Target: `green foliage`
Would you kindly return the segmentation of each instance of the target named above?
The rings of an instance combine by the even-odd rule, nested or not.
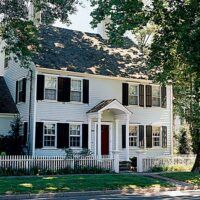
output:
[[[179,141],[179,146],[178,151],[179,149],[178,153],[181,154],[187,154],[191,153],[191,144],[188,132],[187,131],[185,128],[182,128],[180,132]]]
[[[171,165],[167,166],[156,166],[150,169],[152,170],[149,171],[154,172],[166,172],[164,171],[173,172],[181,172],[190,171],[192,168],[192,166],[180,165]]]
[[[68,159],[72,159],[74,158],[79,159],[81,157],[91,156],[93,153],[91,150],[84,148],[80,150],[82,151],[76,151],[70,148],[66,148],[68,149],[65,149],[66,158]]]
[[[58,19],[64,23],[69,23],[69,15],[76,11],[76,4],[82,1],[74,0],[27,0],[0,0],[0,15],[2,19],[0,23],[0,38],[2,38],[6,44],[5,47],[6,56],[10,58],[10,53],[14,57],[15,62],[20,62],[21,66],[26,68],[30,67],[30,63],[35,54],[38,53],[40,48],[39,43],[38,30],[38,26],[40,19],[38,20],[38,16],[42,17],[41,23],[48,25],[53,23]],[[32,20],[28,10],[28,4],[31,2],[34,6]]]
[[[20,116],[16,116],[10,124],[11,130],[9,131],[9,135],[3,136],[2,134],[0,137],[0,150],[2,157],[4,154],[13,155],[20,155],[24,154],[24,148],[23,141],[22,128],[23,124],[21,120]]]

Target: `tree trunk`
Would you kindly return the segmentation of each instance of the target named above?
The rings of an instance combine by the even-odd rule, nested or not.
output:
[[[199,145],[197,152],[196,160],[195,161],[194,165],[192,169],[192,172],[199,172],[200,174],[200,147]]]

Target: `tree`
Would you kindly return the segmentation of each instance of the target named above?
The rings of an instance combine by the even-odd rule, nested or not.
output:
[[[180,131],[179,140],[179,146],[178,150],[179,154],[189,154],[191,152],[190,143],[190,139],[188,135],[187,130],[184,128],[183,127]]]
[[[193,148],[197,155],[195,163],[192,171],[196,171],[200,172],[200,90],[200,46],[199,42],[200,34],[200,2],[197,0],[172,0],[159,0],[153,1],[148,5],[144,5],[141,0],[129,0],[125,1],[119,0],[112,1],[102,0],[91,0],[94,7],[92,15],[94,19],[91,25],[95,26],[107,17],[111,19],[111,23],[107,25],[108,36],[110,37],[110,42],[122,43],[122,37],[126,31],[130,31],[134,33],[143,28],[146,24],[151,23],[155,24],[158,28],[152,40],[152,42],[149,48],[150,52],[148,59],[149,70],[155,75],[155,80],[163,84],[171,83],[174,85],[175,99],[178,109],[190,125],[190,129],[192,137]]]
[[[41,16],[41,23],[47,25],[52,24],[55,20],[59,19],[62,23],[70,23],[69,19],[69,15],[76,12],[76,6],[81,0],[0,0],[0,37],[5,43],[5,50],[7,58],[12,53],[16,62],[20,61],[21,67],[28,67],[31,61],[35,54],[39,52],[38,29],[39,29],[37,21],[40,14]],[[34,9],[31,17],[29,12],[32,7]]]

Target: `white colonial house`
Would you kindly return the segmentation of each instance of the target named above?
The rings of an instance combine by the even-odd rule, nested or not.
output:
[[[103,155],[112,155],[114,151],[118,151],[120,156],[120,161],[127,161],[131,157],[138,156],[138,152],[145,152],[150,156],[160,156],[171,155],[173,150],[172,145],[172,95],[172,86],[170,85],[163,87],[151,81],[151,77],[148,73],[138,50],[126,41],[127,47],[121,48],[108,45],[100,35],[53,27],[40,26],[40,33],[41,51],[34,59],[34,61],[28,69],[21,68],[19,62],[17,63],[13,60],[5,60],[1,58],[0,67],[5,81],[12,97],[9,101],[3,102],[8,107],[15,101],[17,109],[14,109],[13,113],[19,112],[25,124],[24,131],[26,139],[26,143],[30,150],[30,155],[47,155],[51,156],[60,155],[64,155],[64,149],[69,148],[76,150],[80,150],[83,148],[88,148],[96,155],[100,157]],[[4,123],[0,113],[0,131]],[[0,88],[6,88],[0,81]]]

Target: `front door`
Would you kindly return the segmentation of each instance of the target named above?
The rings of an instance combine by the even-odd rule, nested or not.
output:
[[[101,130],[101,154],[104,155],[109,155],[109,125],[102,125]]]

